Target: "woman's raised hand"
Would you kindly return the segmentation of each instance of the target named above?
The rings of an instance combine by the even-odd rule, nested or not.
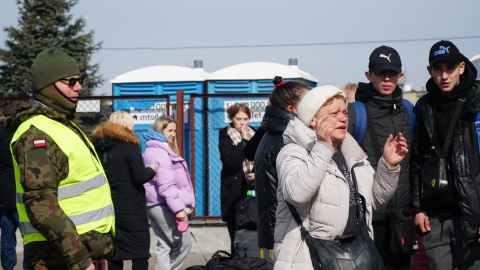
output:
[[[241,130],[241,135],[242,139],[243,139],[249,140],[250,139],[249,130],[248,126],[244,127]]]
[[[402,133],[398,133],[398,134],[394,139],[392,133],[387,139],[384,147],[383,156],[389,167],[393,168],[404,159],[408,152],[407,142],[405,138],[403,137]]]
[[[333,143],[331,138],[331,134],[335,127],[332,123],[324,121],[327,117],[329,115],[326,115],[316,120],[315,132],[318,140],[323,142],[329,145],[333,146]]]

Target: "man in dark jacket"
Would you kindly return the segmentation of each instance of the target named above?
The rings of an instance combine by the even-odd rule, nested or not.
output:
[[[364,137],[360,145],[367,155],[372,167],[376,170],[378,162],[383,152],[383,146],[389,135],[401,132],[406,139],[409,149],[412,141],[410,121],[407,109],[402,103],[403,91],[398,85],[404,75],[401,70],[402,64],[398,52],[393,48],[385,46],[380,46],[371,53],[369,60],[369,70],[365,74],[370,83],[364,83],[360,82],[355,95],[355,100],[365,103],[367,124]],[[409,269],[410,255],[403,253],[400,242],[395,239],[396,232],[394,226],[397,211],[409,207],[410,201],[409,168],[409,153],[401,163],[401,171],[397,190],[385,210],[374,210],[373,217],[373,222],[375,245],[382,256],[387,269]],[[349,104],[348,109],[348,133],[354,135],[356,127],[356,115],[352,104]]]
[[[480,111],[480,85],[476,81],[477,71],[471,62],[459,52],[458,48],[451,42],[442,40],[434,44],[430,50],[428,71],[431,77],[426,83],[427,93],[416,103],[417,123],[411,161],[411,175],[416,187],[413,191],[415,222],[425,235],[423,241],[429,269],[480,269],[480,259],[479,229],[480,225],[480,164],[479,149],[475,127],[475,117]],[[446,166],[441,165],[442,151]],[[445,174],[439,174],[441,167],[445,170]],[[432,171],[437,175],[431,179]],[[446,134],[452,132],[449,140]]]
[[[4,123],[9,115],[14,114],[14,103],[10,103],[5,105],[3,116],[0,116],[0,204],[1,226],[1,264],[4,269],[13,269],[17,262],[17,257],[15,248],[17,243],[16,240],[16,231],[19,227],[19,221],[18,214],[15,203],[15,178],[11,152],[10,149],[10,142],[13,136],[13,133],[7,130]]]

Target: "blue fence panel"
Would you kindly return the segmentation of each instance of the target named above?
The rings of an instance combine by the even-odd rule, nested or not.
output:
[[[220,199],[220,174],[222,167],[218,145],[219,134],[219,130],[227,126],[230,122],[226,114],[226,109],[230,106],[236,103],[246,103],[251,109],[252,117],[249,123],[254,129],[258,129],[261,123],[266,105],[268,101],[268,97],[254,97],[250,96],[238,97],[230,97],[209,95],[209,98],[195,98],[192,105],[195,109],[194,113],[195,137],[194,141],[195,145],[195,181],[196,203],[195,216],[221,216]]]
[[[114,95],[118,96],[129,95],[170,95],[171,102],[176,102],[176,90],[184,90],[184,101],[188,103],[190,94],[199,94],[203,93],[203,82],[145,82],[143,83],[122,83],[114,84]],[[143,111],[138,112],[138,117],[156,117],[153,119],[149,119],[149,121],[142,121],[138,123],[136,118],[135,131],[140,135],[142,146],[142,152],[145,148],[145,142],[141,134],[150,128],[157,116],[167,115],[164,113],[154,113],[158,111],[165,111],[158,108],[162,103],[157,100],[150,100],[150,109],[143,109]],[[184,112],[184,147],[185,159],[190,169],[190,129],[188,108]],[[121,103],[123,105],[114,108],[131,112],[130,108],[133,108],[133,111],[138,111],[137,106],[130,106],[129,104]],[[172,107],[170,111],[172,116],[176,119],[176,107]],[[148,114],[145,110],[150,110],[152,113]]]

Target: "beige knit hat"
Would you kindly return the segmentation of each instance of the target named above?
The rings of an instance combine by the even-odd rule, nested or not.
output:
[[[308,127],[311,121],[318,111],[328,99],[338,94],[340,94],[345,97],[346,97],[342,90],[335,86],[331,85],[325,85],[314,88],[307,93],[302,99],[299,105],[298,110],[298,118]]]

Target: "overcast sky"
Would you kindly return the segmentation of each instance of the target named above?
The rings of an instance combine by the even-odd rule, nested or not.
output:
[[[120,0],[81,0],[72,10],[73,17],[88,17],[86,31],[95,30],[95,42],[103,42],[103,49],[94,55],[92,63],[100,63],[100,72],[106,80],[104,85],[97,90],[97,94],[111,95],[111,80],[126,72],[140,68],[159,65],[193,66],[193,60],[203,60],[205,71],[210,73],[235,64],[260,61],[288,64],[288,58],[298,58],[298,67],[317,78],[321,84],[334,84],[340,87],[347,82],[366,81],[364,73],[368,68],[368,58],[372,50],[381,45],[393,46],[401,55],[406,81],[412,82],[414,90],[422,90],[428,77],[427,69],[429,48],[438,40],[450,38],[467,58],[480,54],[480,0],[453,1],[439,0],[434,1],[420,0],[387,1],[381,0],[315,0],[295,1],[277,0],[273,1],[253,0],[231,1],[212,0],[208,1]],[[0,47],[5,48],[5,26],[16,26],[19,15],[15,0],[0,0]],[[326,45],[303,46],[163,50],[110,50],[116,48],[150,47],[166,48],[214,46],[310,44],[331,43]],[[418,40],[405,42],[399,41]]]

